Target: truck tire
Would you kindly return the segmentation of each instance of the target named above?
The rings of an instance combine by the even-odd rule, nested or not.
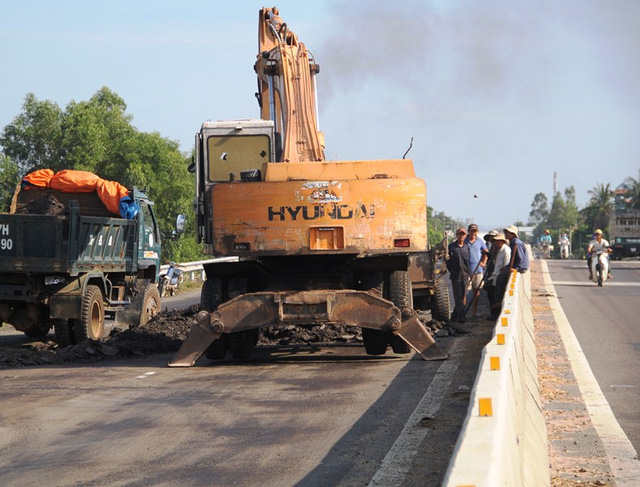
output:
[[[222,279],[216,278],[209,278],[204,282],[201,290],[200,303],[201,310],[210,311],[215,311],[223,300],[223,284]],[[211,343],[205,352],[206,358],[210,360],[224,360],[228,349],[227,339],[227,335],[223,335]]]
[[[365,350],[368,355],[382,355],[386,354],[388,344],[386,331],[382,330],[366,328],[362,328],[362,337]],[[379,297],[383,297],[384,289],[384,276],[382,272],[371,272],[363,276],[361,283],[362,290],[367,291]]]
[[[435,283],[434,295],[431,301],[431,311],[433,319],[437,320],[437,321],[446,323],[450,321],[450,301],[448,288],[445,281],[441,278],[436,280]]]
[[[56,341],[61,349],[70,345],[75,345],[76,343],[71,320],[63,319],[58,319],[53,322]]]
[[[145,289],[143,295],[141,312],[139,325],[144,325],[157,315],[162,310],[160,294],[155,284],[148,284]]]
[[[101,338],[104,332],[104,323],[105,319],[103,295],[99,287],[92,285],[87,285],[85,292],[82,299],[81,312],[81,316],[79,320],[74,320],[73,325],[73,333],[77,343],[87,340],[97,340]]]
[[[237,360],[246,360],[250,357],[257,342],[259,337],[259,329],[255,329],[228,333],[228,346],[233,358]],[[234,277],[229,279],[227,289],[227,299],[229,300],[234,298],[247,292],[248,288],[248,279],[243,277]]]
[[[388,299],[392,301],[401,311],[405,308],[412,308],[413,306],[411,283],[408,271],[392,271],[389,277],[388,294]],[[394,353],[399,354],[406,354],[410,352],[411,348],[408,343],[404,341],[401,337],[390,331],[387,334],[387,339]]]

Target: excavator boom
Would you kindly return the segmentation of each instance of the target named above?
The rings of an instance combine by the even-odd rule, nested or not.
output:
[[[277,7],[262,9],[259,14],[259,42],[257,59],[254,67],[258,78],[259,89],[258,98],[260,103],[262,119],[274,121],[276,137],[276,162],[324,161],[324,136],[318,129],[315,76],[319,71],[319,65],[315,63],[306,47],[279,17]]]

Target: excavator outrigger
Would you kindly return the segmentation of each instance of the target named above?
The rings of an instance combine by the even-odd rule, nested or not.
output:
[[[169,366],[191,366],[203,352],[210,360],[223,359],[229,351],[235,359],[248,358],[258,340],[259,327],[275,325],[351,324],[362,327],[364,345],[368,354],[383,355],[390,345],[394,353],[408,353],[413,347],[425,360],[441,360],[449,357],[436,344],[414,310],[414,300],[432,306],[432,311],[445,321],[449,317],[449,300],[444,281],[435,269],[442,252],[427,245],[426,184],[415,176],[412,160],[325,161],[323,134],[318,130],[315,77],[320,69],[304,45],[280,18],[276,8],[263,8],[259,14],[259,46],[255,69],[258,79],[261,120],[205,122],[196,137],[196,153],[193,169],[196,175],[198,240],[204,242],[207,253],[220,257],[237,257],[234,261],[222,260],[207,264],[197,322]]]

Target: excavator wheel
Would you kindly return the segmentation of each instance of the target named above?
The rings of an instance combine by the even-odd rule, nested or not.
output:
[[[431,300],[431,311],[433,319],[446,323],[450,321],[450,299],[447,285],[444,279],[440,278],[435,281],[435,285],[434,294]]]
[[[237,360],[244,360],[249,359],[257,342],[259,335],[259,329],[254,329],[237,332],[228,333],[228,344],[232,357]],[[248,288],[248,279],[243,277],[235,277],[229,279],[227,290],[227,297],[229,300],[247,292]]]
[[[255,339],[258,334],[259,329],[252,329],[239,332],[233,332],[228,335],[229,349],[233,358],[236,360],[245,360],[251,357],[256,341]]]
[[[366,328],[362,328],[362,337],[365,350],[368,355],[382,355],[386,354],[388,344],[386,331]],[[384,277],[382,272],[373,272],[365,275],[362,280],[362,290],[365,290],[382,298],[384,290]]]
[[[385,331],[374,329],[362,328],[362,334],[363,342],[367,355],[382,355],[386,354],[387,348],[387,335]]]
[[[413,307],[412,293],[411,284],[408,271],[394,271],[389,275],[388,294],[388,299],[392,301],[400,310]],[[411,349],[408,343],[404,341],[401,337],[391,332],[387,332],[387,339],[394,353],[399,354],[405,354],[410,353]]]
[[[211,278],[204,281],[201,291],[201,299],[200,306],[202,310],[211,311],[215,311],[219,305],[223,300],[223,283],[222,279],[216,278]],[[210,345],[205,352],[206,358],[210,360],[224,360],[228,349],[227,335],[222,335]]]

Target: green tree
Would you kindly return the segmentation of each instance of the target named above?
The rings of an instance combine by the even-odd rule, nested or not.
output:
[[[0,153],[0,211],[4,212],[8,212],[11,201],[16,188],[20,180],[18,166],[12,162],[10,158]]]
[[[576,191],[574,186],[570,186],[564,190],[566,207],[565,212],[564,230],[574,229],[578,226],[580,215],[578,206],[576,200]]]
[[[592,230],[599,228],[605,231],[608,225],[610,214],[614,207],[614,201],[612,192],[609,184],[598,183],[595,187],[587,192],[591,197],[587,205],[582,211],[587,227]]]
[[[195,239],[195,220],[192,215],[194,176],[187,171],[188,163],[186,156],[179,151],[178,143],[163,137],[157,132],[149,133],[139,132],[132,124],[133,117],[126,112],[126,104],[122,98],[104,86],[87,101],[71,101],[63,112],[51,101],[38,101],[33,94],[28,94],[21,113],[4,129],[0,138],[5,158],[0,163],[1,190],[0,197],[6,199],[5,192],[27,173],[36,169],[49,168],[56,172],[63,169],[72,169],[92,172],[105,179],[119,182],[129,188],[136,186],[146,191],[155,204],[155,211],[162,231],[169,234],[174,224],[176,215],[181,212],[187,216],[187,225],[184,236],[179,240],[163,239],[163,259],[181,261],[201,259],[203,254]]]
[[[631,208],[640,209],[640,170],[639,173],[638,178],[628,177],[624,182],[629,188],[625,196],[627,201],[627,208]]]
[[[446,231],[453,232],[459,227],[462,226],[461,222],[453,218],[448,216],[443,212],[435,212],[432,207],[427,206],[427,215],[428,241],[433,245],[435,245],[443,239]]]
[[[36,169],[49,168],[56,171],[64,168],[62,146],[62,129],[63,113],[55,102],[47,101],[38,101],[33,93],[28,93],[22,106],[22,112],[8,125],[4,128],[0,137],[0,144],[3,148],[3,154],[9,157],[18,167],[19,173],[23,175]]]
[[[544,222],[549,216],[548,201],[547,197],[544,193],[540,192],[534,196],[534,199],[531,205],[531,210],[529,216],[529,222],[534,225],[538,225]]]

